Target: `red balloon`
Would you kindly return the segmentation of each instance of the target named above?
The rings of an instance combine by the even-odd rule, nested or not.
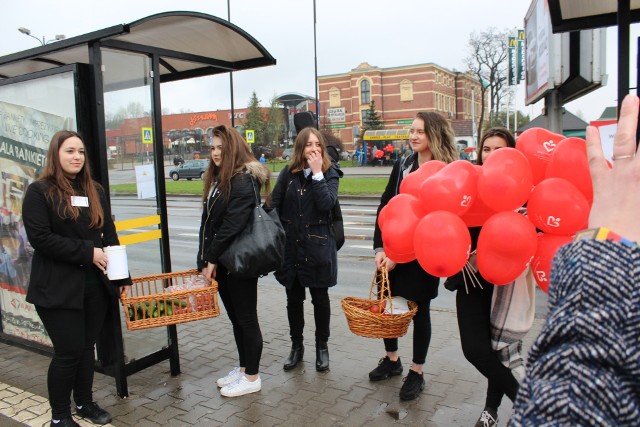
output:
[[[467,227],[457,215],[447,211],[436,211],[428,214],[418,223],[414,236],[414,247],[417,260],[424,270],[435,277],[449,277],[459,272],[464,266],[468,259],[471,245],[471,238]]]
[[[413,196],[406,194],[400,194],[393,197],[381,211],[384,217],[383,225],[381,223],[381,229],[385,252],[391,259],[397,262],[407,262],[415,259],[415,255],[413,247],[413,235],[417,224],[426,213],[419,200]]]
[[[446,166],[447,165],[443,162],[435,160],[431,160],[422,164],[417,170],[405,177],[401,182],[399,192],[405,194],[410,194],[418,198],[419,196],[420,187],[425,180]]]
[[[414,252],[402,254],[393,252],[393,250],[389,249],[387,245],[383,243],[383,249],[386,256],[392,260],[397,263],[407,263],[415,260],[416,256]]]
[[[548,178],[554,177],[563,178],[574,184],[585,197],[591,207],[593,200],[593,189],[588,162],[586,148],[586,144],[584,139],[572,137],[573,138],[567,138],[559,142],[551,157],[546,173],[545,177]]]
[[[484,203],[480,198],[476,198],[476,199],[469,210],[460,217],[468,227],[473,227],[482,226],[486,221],[497,212],[493,210],[486,205]]]
[[[572,241],[572,238],[568,236],[562,236],[540,233],[537,239],[538,243],[536,253],[531,263],[531,267],[534,279],[540,288],[547,294],[549,284],[551,267],[553,258],[560,247]]]
[[[543,232],[558,235],[573,235],[579,230],[587,228],[589,212],[589,205],[584,195],[570,182],[562,178],[548,178],[538,184],[531,194],[527,207],[527,214],[532,223]]]
[[[524,154],[513,148],[502,148],[494,152],[482,166],[482,171],[478,181],[478,196],[491,209],[497,211],[514,210],[524,205],[532,191],[532,175],[529,163]]]
[[[477,263],[480,274],[488,281],[496,285],[504,285],[512,282],[523,272],[535,253],[537,244],[535,227],[525,216],[511,211],[497,213],[487,220],[483,226],[478,238],[477,251]]]
[[[460,215],[469,210],[476,198],[477,192],[477,174],[472,163],[464,160],[458,160],[449,164],[424,181],[420,187],[419,196],[420,200],[428,213],[441,210],[449,211],[457,215]]]
[[[534,185],[543,180],[545,176],[546,169],[557,143],[566,138],[565,137],[542,128],[530,128],[523,132],[518,138],[516,142],[516,149],[522,152],[529,161],[531,168]]]

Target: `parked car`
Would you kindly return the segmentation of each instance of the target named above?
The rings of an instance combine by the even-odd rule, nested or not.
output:
[[[281,159],[286,161],[290,160],[293,153],[293,148],[286,148],[283,152],[281,156]]]
[[[190,180],[194,178],[198,178],[202,179],[209,165],[209,159],[199,159],[197,160],[188,160],[178,166],[173,168],[169,170],[169,175],[174,181],[178,181],[180,179],[185,179]]]

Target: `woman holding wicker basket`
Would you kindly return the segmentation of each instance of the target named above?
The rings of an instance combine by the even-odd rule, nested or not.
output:
[[[403,297],[416,303],[419,309],[413,319],[414,328],[413,335],[413,360],[400,392],[400,399],[405,400],[412,400],[419,396],[425,385],[423,369],[431,337],[430,301],[438,295],[439,278],[431,275],[423,270],[417,260],[406,263],[397,263],[386,255],[382,245],[384,239],[377,218],[374,235],[375,264],[377,268],[385,267],[389,273],[391,295]],[[453,136],[453,131],[448,121],[440,114],[429,112],[419,112],[414,120],[410,129],[410,143],[413,153],[405,159],[395,163],[378,209],[378,217],[383,207],[399,192],[400,185],[404,177],[418,169],[422,164],[431,160],[437,160],[448,163],[458,159],[458,153]],[[398,338],[384,338],[386,354],[380,361],[377,367],[368,374],[371,381],[378,381],[402,374],[403,369],[398,352]]]
[[[258,277],[240,277],[229,272],[218,260],[232,242],[249,223],[257,201],[256,194],[261,186],[268,190],[270,173],[267,167],[256,160],[247,144],[235,129],[224,126],[217,126],[213,132],[213,142],[211,148],[211,161],[204,177],[203,210],[199,238],[197,266],[206,278],[218,280],[219,293],[233,327],[234,336],[239,356],[239,365],[217,381],[221,394],[226,397],[236,397],[261,390],[261,380],[259,374],[259,366],[263,345],[263,340],[257,314],[257,291]]]

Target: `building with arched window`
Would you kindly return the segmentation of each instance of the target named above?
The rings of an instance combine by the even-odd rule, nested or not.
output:
[[[471,120],[479,118],[482,100],[479,81],[472,74],[447,69],[436,64],[431,63],[385,68],[376,67],[364,62],[346,73],[318,76],[320,115],[320,127],[332,129],[335,135],[344,143],[347,150],[353,150],[356,144],[372,102],[386,129],[407,129],[419,111],[428,111],[437,112],[449,118],[456,129],[472,129]],[[456,135],[457,139],[472,140],[472,135]]]

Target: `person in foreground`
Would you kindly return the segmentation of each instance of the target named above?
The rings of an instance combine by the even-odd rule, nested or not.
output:
[[[234,238],[246,227],[259,200],[260,186],[268,190],[270,173],[267,167],[255,159],[247,144],[236,130],[225,125],[214,128],[211,150],[211,161],[204,177],[202,219],[199,234],[199,246],[197,260],[197,267],[206,278],[218,280],[219,293],[233,327],[233,332],[239,356],[239,365],[217,381],[222,396],[235,397],[260,391],[261,387],[259,368],[263,345],[263,340],[257,314],[257,290],[258,278],[242,278],[233,275],[217,260],[232,242]]]
[[[30,279],[26,300],[33,304],[53,344],[54,354],[48,370],[47,385],[52,414],[51,426],[64,427],[79,426],[72,417],[70,409],[71,393],[75,401],[77,414],[99,425],[109,423],[113,417],[93,401],[92,389],[94,373],[94,343],[103,326],[110,304],[109,298],[117,298],[119,286],[131,285],[131,278],[110,282],[106,275],[107,257],[102,247],[120,245],[105,193],[101,186],[92,180],[90,166],[86,158],[86,147],[79,134],[72,131],[60,131],[53,135],[49,147],[46,166],[38,179],[28,187],[24,200],[22,215],[28,239],[34,250]]]
[[[573,425],[606,426],[637,426],[640,419],[640,285],[640,220],[640,160],[635,139],[639,108],[639,97],[628,95],[623,101],[613,147],[612,168],[605,161],[598,131],[595,127],[587,127],[587,150],[594,191],[594,199],[589,218],[589,229],[576,234],[575,241],[560,248],[554,259],[549,290],[549,313],[545,324],[529,353],[527,373],[518,393],[510,426]]]
[[[508,305],[511,301],[512,292],[503,292],[506,288],[500,289],[487,281],[477,270],[474,275],[476,280],[480,285],[471,285],[470,277],[465,280],[470,283],[465,286],[464,272],[460,272],[445,281],[445,288],[456,291],[456,311],[462,348],[466,359],[478,369],[488,380],[485,406],[475,426],[480,427],[492,427],[498,424],[498,409],[505,394],[514,402],[518,388],[518,382],[510,368],[504,365],[499,355],[492,346],[492,330],[491,326],[492,298],[500,305]],[[483,165],[495,151],[504,148],[515,148],[515,140],[508,129],[494,126],[485,132],[478,147],[478,165]],[[481,227],[469,227],[472,240],[471,253],[475,251]],[[516,345],[521,342],[521,336],[510,330],[507,335],[517,341]],[[521,360],[520,352],[512,350],[506,353],[512,358],[516,357]],[[475,265],[475,253],[471,257],[470,262]],[[516,286],[513,282],[509,286]]]
[[[424,163],[431,160],[437,160],[448,163],[458,159],[458,152],[454,142],[453,131],[448,121],[438,113],[428,112],[417,113],[410,129],[410,141],[413,154],[401,161],[395,163],[378,208],[374,236],[375,263],[377,268],[385,267],[389,272],[390,291],[393,296],[399,296],[415,302],[419,308],[413,319],[413,357],[411,366],[400,392],[400,399],[405,400],[412,400],[418,397],[425,386],[423,375],[423,369],[431,337],[430,301],[437,296],[440,279],[424,271],[417,260],[406,263],[398,263],[388,257],[383,248],[384,237],[378,222],[381,209],[398,193],[402,179],[410,173],[415,171]],[[384,339],[386,356],[380,360],[378,366],[369,373],[369,380],[378,381],[402,374],[403,368],[398,353],[398,338]]]
[[[295,143],[291,162],[280,174],[274,189],[269,206],[277,209],[281,221],[286,231],[286,248],[283,268],[275,272],[276,279],[286,288],[288,317],[292,349],[283,366],[286,371],[293,369],[303,357],[304,351],[303,341],[305,288],[309,289],[314,309],[316,349],[316,370],[321,372],[329,369],[328,341],[330,334],[330,304],[328,288],[337,284],[337,246],[331,227],[331,212],[338,199],[339,179],[343,173],[334,167],[327,153],[327,148],[322,134],[313,127],[307,127],[299,131]]]

